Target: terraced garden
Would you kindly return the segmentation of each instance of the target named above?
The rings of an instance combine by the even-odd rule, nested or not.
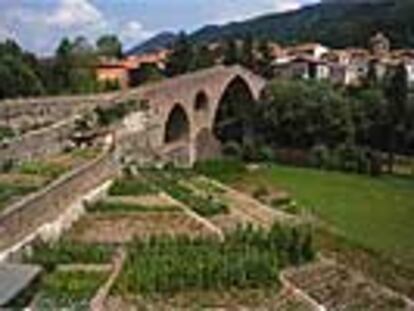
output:
[[[310,271],[319,264],[315,247],[313,227],[300,220],[302,212],[289,215],[279,210],[281,205],[290,205],[293,201],[283,193],[267,191],[255,194],[256,199],[191,171],[167,169],[163,170],[142,170],[136,175],[127,174],[114,181],[106,196],[85,204],[85,215],[75,223],[59,242],[52,244],[38,244],[26,261],[41,264],[47,271],[36,292],[34,303],[40,306],[64,307],[76,300],[77,309],[86,309],[102,285],[111,280],[110,289],[102,307],[106,310],[151,309],[158,310],[220,308],[225,309],[258,308],[282,310],[313,310],[309,302],[292,290],[291,285],[304,290],[311,298],[326,306],[343,306],[342,296],[333,301],[321,295],[329,288],[329,293],[337,293],[347,288],[346,293],[359,293],[360,297],[350,307],[357,307],[363,310],[381,310],[376,307],[390,306],[395,310],[404,310],[405,302],[381,292],[361,275],[360,281],[355,281],[354,274],[333,264],[322,273],[318,288],[310,286],[314,277]],[[126,255],[115,265],[117,254],[120,250]],[[278,203],[273,208],[265,205],[274,201],[276,196]]]
[[[229,162],[199,164],[198,170],[202,173],[221,180],[235,188],[254,196],[270,205],[287,212],[298,213],[315,220],[321,226],[316,235],[316,241],[323,252],[351,267],[363,271],[378,281],[414,298],[414,241],[411,237],[414,233],[414,201],[412,200],[414,192],[414,180],[408,177],[386,176],[379,178],[373,178],[359,175],[273,165],[268,165],[245,167],[239,163]]]

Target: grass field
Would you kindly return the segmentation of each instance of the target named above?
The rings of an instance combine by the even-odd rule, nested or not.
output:
[[[385,176],[380,178],[374,178],[358,175],[281,166],[271,166],[251,172],[233,173],[233,177],[226,176],[227,182],[232,179],[232,183],[240,185],[247,184],[257,187],[264,186],[288,191],[299,204],[310,210],[321,219],[338,230],[351,240],[406,264],[414,268],[414,179]]]

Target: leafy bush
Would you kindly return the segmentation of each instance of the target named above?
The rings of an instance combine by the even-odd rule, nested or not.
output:
[[[155,194],[159,191],[155,187],[146,181],[138,178],[134,178],[130,177],[130,178],[117,179],[112,185],[109,190],[109,195],[116,196],[135,196]]]
[[[28,161],[20,164],[17,168],[18,172],[24,174],[44,176],[51,178],[55,178],[62,174],[66,171],[66,168],[62,166],[55,164],[39,161]]]
[[[25,195],[38,189],[36,186],[30,185],[26,185],[17,183],[13,184],[9,183],[6,183],[2,182],[4,183],[0,183],[0,210],[1,208],[3,203],[6,203],[11,199],[15,197]]]
[[[322,168],[329,168],[330,152],[326,145],[316,145],[311,149],[310,154],[310,162],[313,167]]]
[[[267,162],[271,162],[275,160],[275,154],[273,148],[269,146],[263,145],[258,149],[258,160],[261,161]]]
[[[95,109],[95,113],[97,116],[98,124],[101,126],[107,126],[111,125],[116,122],[122,120],[125,116],[131,112],[136,109],[137,105],[135,101],[127,101],[118,103],[110,107],[106,108],[98,107]]]
[[[222,151],[225,156],[237,159],[239,159],[241,158],[243,153],[243,149],[241,145],[238,143],[234,141],[229,141],[224,144],[222,148]]]
[[[266,187],[262,186],[259,186],[259,187],[255,189],[253,193],[253,197],[259,200],[263,199],[263,198],[268,196],[269,195],[269,191]]]
[[[246,171],[245,165],[242,161],[233,159],[222,159],[220,160],[212,160],[201,162],[196,163],[195,168],[196,171],[201,174],[220,180],[224,182],[231,181],[231,179]]]
[[[2,142],[12,138],[15,137],[16,133],[14,132],[13,128],[7,126],[1,125],[0,126],[0,142]]]
[[[289,196],[284,196],[280,197],[274,198],[271,200],[271,206],[277,208],[288,205],[289,204],[293,201],[292,200]]]

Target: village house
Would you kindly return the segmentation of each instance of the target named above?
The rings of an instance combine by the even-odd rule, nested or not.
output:
[[[128,88],[132,83],[132,78],[135,72],[144,64],[150,64],[155,66],[162,70],[165,68],[165,63],[169,53],[169,50],[164,49],[148,53],[136,55],[132,55],[122,59],[101,59],[100,64],[97,66],[96,71],[97,80],[110,85],[111,83],[116,85],[123,89]]]
[[[272,71],[275,77],[290,79],[292,78],[324,80],[328,80],[335,84],[342,85],[352,85],[357,86],[362,84],[373,70],[377,79],[382,80],[389,69],[403,62],[406,66],[409,85],[414,87],[414,50],[392,50],[390,41],[381,33],[378,33],[369,40],[369,49],[359,48],[331,49],[317,43],[312,43],[304,44],[292,47],[283,48],[275,44],[272,50],[272,55],[274,59],[272,66]]]
[[[329,52],[329,48],[326,47],[318,43],[305,43],[307,44],[303,44],[287,48],[287,53],[289,56],[296,57],[310,57],[319,60],[327,53]]]
[[[284,61],[279,60],[273,63],[273,70],[274,76],[286,79],[308,79],[325,80],[329,79],[330,74],[330,70],[329,65],[327,62],[310,57],[302,56],[298,56]]]

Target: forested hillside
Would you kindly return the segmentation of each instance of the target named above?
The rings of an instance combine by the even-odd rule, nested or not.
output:
[[[333,47],[360,46],[365,46],[369,38],[377,31],[382,31],[391,39],[395,47],[414,47],[414,1],[410,0],[378,1],[372,1],[360,3],[362,1],[327,1],[320,4],[306,7],[296,11],[280,14],[273,14],[237,23],[233,23],[223,26],[206,26],[192,35],[193,40],[200,41],[213,41],[228,37],[242,37],[247,34],[277,41],[283,43],[295,43],[309,41],[317,41]]]

